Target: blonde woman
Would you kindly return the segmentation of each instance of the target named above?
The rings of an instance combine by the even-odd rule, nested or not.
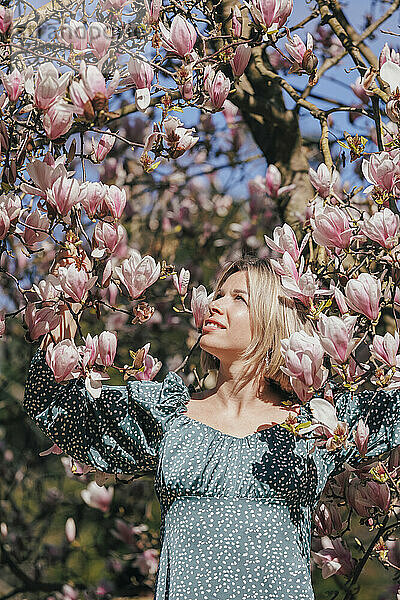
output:
[[[294,301],[287,299],[269,261],[248,257],[227,265],[219,276],[200,340],[202,367],[218,369],[215,389],[192,395],[176,372],[169,372],[163,382],[133,381],[124,386],[104,386],[100,399],[94,399],[85,391],[84,382],[78,379],[64,385],[56,383],[40,349],[34,357],[27,380],[24,407],[41,429],[70,456],[103,472],[136,477],[151,473],[155,474],[155,490],[161,506],[161,551],[155,593],[156,600],[308,600],[314,599],[311,582],[310,557],[312,511],[330,473],[340,468],[346,454],[341,450],[331,452],[320,446],[310,455],[313,440],[297,437],[281,425],[289,418],[307,423],[311,416],[310,407],[297,404],[287,377],[281,370],[280,340],[301,329],[313,331],[303,312]],[[400,405],[398,392],[378,393],[366,391],[352,400],[347,393],[336,399],[339,417],[348,420],[351,429],[362,416],[370,426],[370,457],[400,445]],[[60,340],[67,330],[73,336],[75,327],[65,314]]]

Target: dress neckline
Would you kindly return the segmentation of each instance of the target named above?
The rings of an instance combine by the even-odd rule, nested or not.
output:
[[[189,402],[185,402],[185,405],[182,407],[183,411],[180,416],[184,418],[189,422],[193,422],[217,434],[221,437],[238,440],[246,440],[257,436],[266,430],[270,430],[282,425],[284,422],[280,423],[268,424],[264,424],[268,426],[261,429],[259,429],[254,432],[242,437],[232,435],[228,434],[205,423],[186,415],[187,409],[186,404]],[[299,412],[297,416],[301,415],[303,411],[303,406],[300,406]]]

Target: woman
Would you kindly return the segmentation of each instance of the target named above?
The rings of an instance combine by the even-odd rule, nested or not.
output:
[[[192,396],[177,373],[170,372],[162,383],[133,381],[124,386],[104,387],[100,398],[95,400],[88,395],[81,378],[63,385],[56,383],[41,350],[36,353],[28,375],[24,404],[28,413],[51,439],[76,460],[89,464],[104,472],[139,476],[155,473],[155,490],[161,505],[161,550],[155,597],[159,600],[313,600],[310,567],[311,517],[313,508],[330,474],[353,455],[340,450],[329,451],[320,446],[310,455],[314,440],[294,436],[287,428],[279,426],[289,417],[307,423],[312,416],[309,407],[295,404],[288,378],[281,370],[280,341],[299,329],[313,330],[302,308],[284,295],[279,278],[273,271],[268,261],[249,257],[227,265],[219,277],[200,341],[203,367],[219,369],[215,389]],[[351,429],[362,416],[371,428],[369,456],[377,455],[400,444],[400,405],[398,392],[381,393],[366,391],[352,399],[349,393],[336,399],[339,418],[347,420]]]

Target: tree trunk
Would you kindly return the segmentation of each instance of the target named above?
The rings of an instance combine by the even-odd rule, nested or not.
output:
[[[266,76],[265,71],[271,71],[265,52],[260,46],[252,48],[252,57],[246,70],[236,85],[236,92],[231,95],[230,99],[239,109],[255,141],[269,164],[275,164],[282,173],[282,185],[295,184],[295,188],[290,194],[289,200],[282,200],[278,207],[282,220],[292,225],[298,221],[299,215],[303,215],[309,199],[315,194],[308,178],[308,170],[307,149],[304,145],[300,131],[297,111],[286,109],[281,88],[276,82],[272,81]],[[236,2],[232,0],[223,0],[220,11],[220,17],[225,26],[225,33],[229,33],[229,24],[228,20],[231,13],[231,9]],[[249,27],[243,18],[243,29],[247,33]]]

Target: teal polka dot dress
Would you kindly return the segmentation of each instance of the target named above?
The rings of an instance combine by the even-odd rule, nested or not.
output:
[[[82,378],[58,385],[45,361],[43,350],[39,350],[33,358],[26,383],[24,407],[40,428],[70,456],[103,472],[136,477],[154,473],[155,490],[161,506],[161,551],[156,583],[155,600],[313,600],[314,596],[311,583],[310,552],[312,512],[330,474],[341,470],[343,461],[357,461],[356,449],[328,451],[320,447],[310,454],[313,441],[295,437],[283,427],[276,425],[241,438],[228,435],[186,416],[186,406],[191,396],[181,378],[171,371],[162,382],[133,381],[124,386],[104,386],[100,399],[94,399],[86,392]],[[371,430],[369,456],[378,455],[400,444],[400,393],[396,392],[364,392],[357,395],[343,394],[336,400],[339,419],[346,419],[353,429],[361,416],[366,420]],[[301,423],[311,419],[310,408],[303,406],[298,418]]]

